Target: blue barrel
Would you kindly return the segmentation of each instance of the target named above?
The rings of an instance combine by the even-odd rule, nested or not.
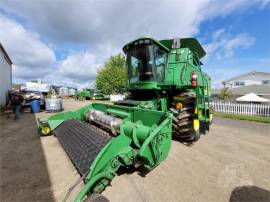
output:
[[[35,113],[41,112],[40,111],[40,101],[38,100],[34,100],[30,102],[32,112]]]

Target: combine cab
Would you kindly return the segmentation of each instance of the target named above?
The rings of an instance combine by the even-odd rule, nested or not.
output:
[[[191,38],[185,39],[176,39],[156,41],[150,38],[139,38],[125,45],[123,49],[127,57],[129,95],[126,100],[120,101],[114,104],[108,104],[94,103],[73,112],[60,113],[50,117],[46,123],[43,122],[39,124],[41,131],[51,131],[56,136],[77,169],[84,178],[85,186],[77,196],[76,201],[87,200],[95,194],[99,194],[108,186],[118,170],[122,166],[143,166],[150,171],[167,158],[171,146],[172,136],[183,143],[192,143],[198,140],[201,134],[206,134],[209,128],[211,114],[209,106],[210,86],[210,79],[201,69],[200,59],[206,54],[196,39]]]

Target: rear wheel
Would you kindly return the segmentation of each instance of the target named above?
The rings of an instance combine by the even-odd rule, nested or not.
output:
[[[178,114],[175,115],[173,121],[173,127],[174,131],[173,136],[182,141],[190,142],[199,140],[200,136],[199,129],[199,123],[198,119],[195,118],[193,113],[190,113],[186,111],[183,111]]]

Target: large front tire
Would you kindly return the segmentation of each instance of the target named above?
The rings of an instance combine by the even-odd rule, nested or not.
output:
[[[177,139],[183,142],[194,142],[199,140],[200,138],[200,123],[198,119],[197,109],[196,104],[196,98],[194,94],[190,93],[186,92],[188,93],[183,93],[179,95],[179,98],[181,98],[181,102],[182,108],[178,109],[176,109],[177,107],[171,109],[174,115],[173,120],[173,136]]]
[[[195,117],[195,114],[187,111],[182,111],[179,113],[174,115],[173,122],[173,126],[174,134],[173,132],[174,137],[184,142],[194,142],[199,140],[200,138],[200,124],[199,120]]]

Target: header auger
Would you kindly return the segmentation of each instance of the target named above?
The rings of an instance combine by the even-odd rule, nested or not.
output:
[[[196,39],[190,38],[165,40],[157,41],[148,37],[143,37],[126,44],[123,49],[127,57],[128,83],[129,95],[126,100],[111,104],[94,103],[72,112],[65,112],[51,116],[46,124],[40,123],[41,130],[47,127],[54,133],[79,172],[84,178],[85,186],[77,196],[76,201],[88,200],[95,194],[99,194],[108,186],[118,170],[122,166],[143,166],[149,170],[154,168],[167,158],[171,146],[172,136],[182,142],[192,143],[198,140],[201,134],[207,134],[211,117],[209,104],[210,88],[210,78],[201,69],[202,64],[200,60],[206,53]]]

